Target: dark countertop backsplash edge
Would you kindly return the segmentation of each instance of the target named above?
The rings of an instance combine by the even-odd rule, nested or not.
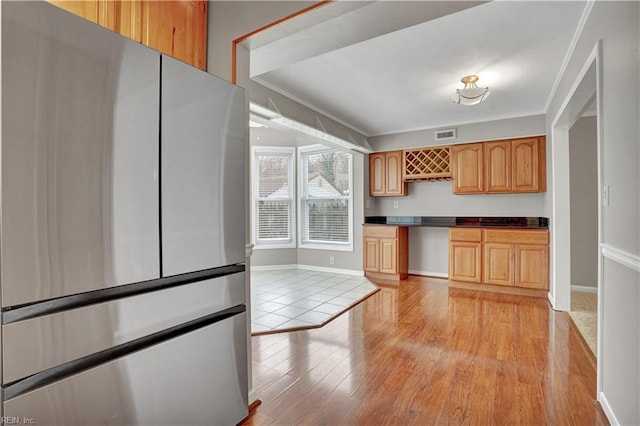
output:
[[[460,217],[450,216],[366,216],[364,223],[366,225],[386,225],[416,227],[492,227],[512,228],[539,229],[548,229],[548,218],[544,217],[478,217],[464,216]]]

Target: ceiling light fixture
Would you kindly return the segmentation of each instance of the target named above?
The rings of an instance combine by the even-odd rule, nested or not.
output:
[[[451,100],[455,103],[465,105],[474,105],[479,103],[489,96],[490,92],[488,87],[483,88],[479,88],[476,83],[479,78],[477,75],[470,75],[462,78],[461,80],[465,85],[463,89],[459,89],[452,95]]]

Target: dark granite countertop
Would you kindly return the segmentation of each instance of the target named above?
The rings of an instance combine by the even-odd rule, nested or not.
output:
[[[365,224],[369,225],[373,224],[382,225],[405,226],[410,227],[418,226],[427,227],[489,227],[512,228],[537,229],[548,229],[548,218],[542,217],[453,217],[435,216],[431,217],[423,216],[369,216],[365,218]]]

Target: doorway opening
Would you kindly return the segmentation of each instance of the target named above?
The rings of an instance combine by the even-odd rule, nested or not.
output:
[[[594,48],[551,125],[553,170],[552,256],[552,282],[550,296],[554,309],[572,312],[572,288],[580,293],[594,293],[597,301],[594,354],[597,359],[597,396],[601,391],[602,317],[602,266],[603,258],[600,248],[602,241],[602,207],[607,195],[602,190],[602,119],[601,45],[599,42]],[[574,311],[579,309],[579,294],[574,301]],[[596,286],[593,290],[594,269],[595,264],[595,278]],[[595,143],[595,164],[592,156]],[[583,150],[591,152],[587,156]]]
[[[570,218],[571,280],[570,309],[569,313],[587,345],[593,354],[597,355],[597,293],[598,271],[598,203],[597,114],[594,94],[584,112],[569,129]]]

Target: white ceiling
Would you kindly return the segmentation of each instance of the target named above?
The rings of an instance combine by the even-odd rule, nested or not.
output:
[[[255,35],[246,44],[251,52],[251,75],[255,80],[351,127],[367,136],[371,136],[538,114],[543,114],[585,6],[585,1],[495,1],[491,2],[433,1],[337,1]],[[489,86],[492,94],[478,106],[454,105],[450,99],[452,93],[463,86],[459,78],[469,74],[479,74],[479,86]]]

